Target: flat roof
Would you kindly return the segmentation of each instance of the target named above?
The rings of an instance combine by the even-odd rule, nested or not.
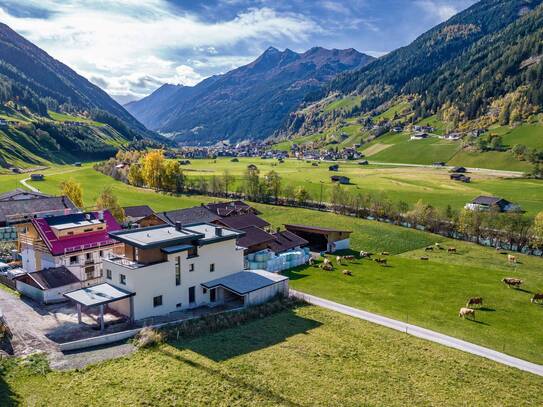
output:
[[[262,270],[250,270],[239,272],[201,284],[201,286],[210,289],[215,288],[220,286],[239,295],[244,295],[249,293],[281,282],[288,279],[288,277]]]
[[[130,230],[125,230],[111,233],[110,236],[113,238],[133,246],[144,249],[147,248],[160,247],[165,245],[172,246],[201,238],[203,235],[184,228],[179,231],[175,227],[168,225],[160,225],[140,229]]]
[[[232,237],[236,237],[243,234],[243,233],[235,230],[222,227],[221,226],[204,223],[201,224],[189,225],[185,227],[186,229],[202,235],[201,240],[214,240],[218,237],[224,237],[222,238]],[[220,236],[215,235],[218,228],[222,229],[222,235]]]
[[[62,224],[60,224],[50,225],[50,227],[58,230],[62,230],[69,229],[77,227],[91,226],[104,223],[104,222],[97,219],[93,219],[89,220],[85,220],[77,222],[70,222]]]
[[[107,283],[103,283],[96,285],[83,288],[69,292],[64,294],[64,296],[84,306],[95,306],[105,304],[127,298],[135,295],[136,293],[115,287]]]

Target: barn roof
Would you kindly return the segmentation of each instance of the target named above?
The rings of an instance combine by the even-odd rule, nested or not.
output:
[[[300,246],[306,246],[309,242],[292,232],[286,230],[280,232],[274,233],[273,236],[275,239],[274,241],[269,243],[269,248],[276,253],[280,253],[294,248]]]
[[[307,225],[293,224],[285,224],[286,229],[292,232],[300,231],[319,234],[327,234],[336,232],[337,233],[352,233],[352,231],[345,230],[332,228],[312,226]]]
[[[53,268],[49,268],[21,275],[17,279],[21,280],[27,276],[35,282],[41,289],[45,290],[64,286],[80,282],[79,279],[64,266]]]

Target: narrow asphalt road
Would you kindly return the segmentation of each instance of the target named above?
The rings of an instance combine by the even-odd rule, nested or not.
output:
[[[41,192],[38,189],[28,184],[27,181],[31,180],[29,179],[31,178],[27,178],[20,181],[20,183],[25,187],[34,192]]]
[[[321,298],[291,289],[290,294],[311,304],[319,306],[347,315],[364,320],[393,329],[424,339],[479,356],[492,360],[496,362],[538,375],[543,377],[543,366],[520,359],[468,342],[413,325],[354,308]]]

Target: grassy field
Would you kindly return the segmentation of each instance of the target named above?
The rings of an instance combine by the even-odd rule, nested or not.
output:
[[[55,121],[62,122],[66,122],[68,121],[81,123],[99,127],[106,125],[100,122],[94,121],[90,119],[78,116],[75,116],[63,113],[56,112],[52,111],[48,111],[48,115]]]
[[[449,406],[468,405],[539,405],[543,403],[542,378],[391,330],[315,307],[307,306],[284,312],[228,330],[191,340],[165,344],[149,350],[139,351],[131,356],[95,365],[79,371],[49,373],[45,375],[29,373],[32,368],[10,367],[0,377],[0,404],[7,407],[20,404],[32,406],[124,406],[128,405],[165,406],[177,405],[264,406],[328,406],[383,405],[390,406],[423,405]]]
[[[444,208],[448,205],[458,210],[478,195],[497,195],[518,203],[532,216],[543,209],[542,180],[505,179],[490,175],[471,173],[472,180],[470,184],[461,183],[450,180],[447,170],[435,168],[417,168],[386,166],[361,166],[354,163],[340,163],[339,175],[350,177],[351,184],[344,187],[351,193],[371,193],[377,196],[384,194],[395,202],[402,200],[412,205],[420,199],[439,208]],[[278,165],[276,160],[263,160],[259,158],[244,158],[233,164],[229,159],[207,160],[192,160],[191,164],[183,167],[186,175],[208,177],[221,174],[226,168],[232,176],[237,177],[237,186],[241,185],[240,180],[249,163],[256,164],[263,176],[272,169],[282,176],[284,185],[289,184],[294,186],[303,185],[310,193],[314,200],[320,200],[321,191],[324,202],[329,199],[333,185],[329,177],[333,174],[328,169],[329,163],[320,163],[317,168],[304,161],[288,160]],[[517,193],[522,190],[522,194]]]

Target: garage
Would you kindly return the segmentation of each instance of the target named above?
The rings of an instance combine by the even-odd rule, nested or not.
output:
[[[327,252],[332,253],[341,250],[348,250],[350,247],[350,237],[351,231],[329,228],[295,224],[285,224],[285,229],[310,242],[309,246],[312,251],[319,252]]]
[[[217,293],[216,302],[218,304],[230,303],[236,300],[240,305],[247,306],[261,304],[279,296],[288,296],[288,277],[262,270],[249,270],[240,272],[217,279],[201,284],[203,288]]]
[[[49,268],[34,272],[22,274],[16,278],[16,288],[21,294],[39,303],[48,304],[66,301],[64,293],[77,289],[81,287],[81,282],[66,267],[62,266],[61,267]]]

